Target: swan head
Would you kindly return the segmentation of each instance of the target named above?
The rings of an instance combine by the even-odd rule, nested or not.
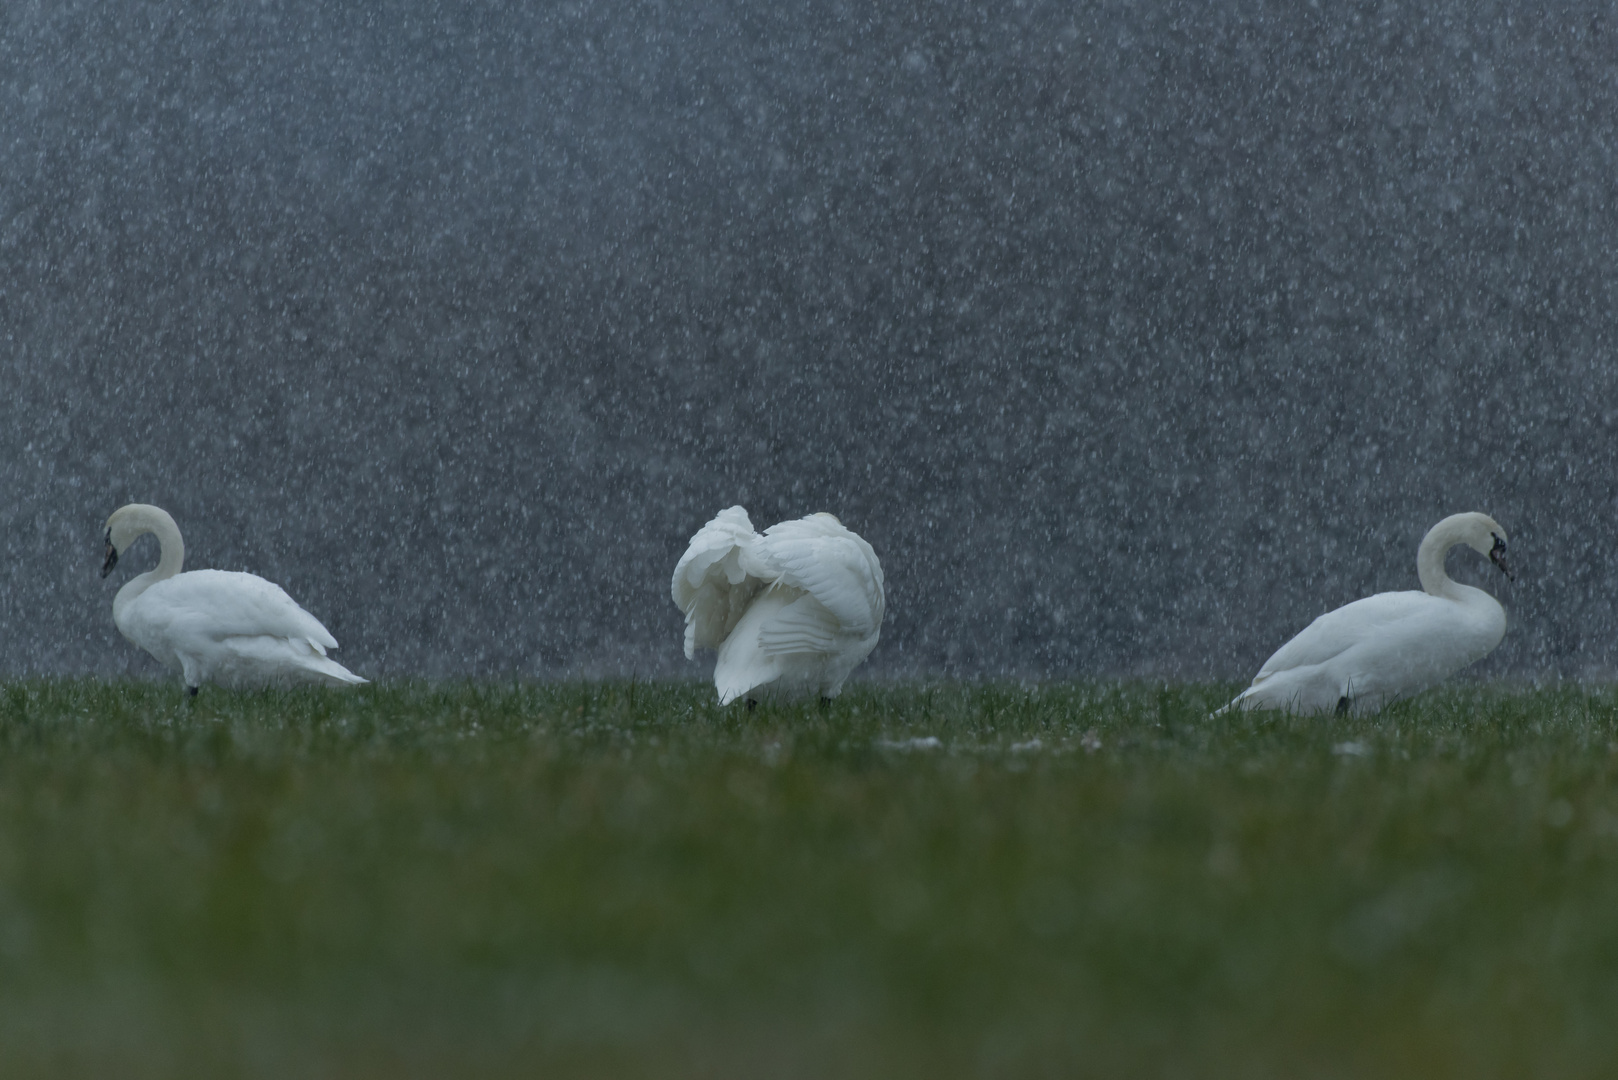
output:
[[[134,512],[141,508],[136,503],[119,508],[109,517],[104,529],[105,552],[100,576],[105,579],[116,566],[121,554],[136,539],[149,529],[139,528],[137,519],[142,516]]]
[[[1471,547],[1489,559],[1510,581],[1514,581],[1514,575],[1507,561],[1507,537],[1504,529],[1488,515],[1475,513],[1467,515],[1462,538]]]
[[[140,536],[159,530],[164,524],[178,536],[178,531],[171,516],[158,507],[144,504],[128,504],[115,511],[107,520],[104,530],[105,551],[100,576],[106,578],[116,566],[120,556]]]
[[[1492,544],[1488,553],[1488,557],[1506,577],[1510,581],[1514,581],[1514,575],[1506,560],[1507,543],[1503,531],[1494,535]]]
[[[100,572],[102,578],[107,577],[116,566],[121,553],[135,537],[128,534],[127,519],[119,519],[120,510],[111,517],[105,526],[104,535],[105,546],[103,563]]]

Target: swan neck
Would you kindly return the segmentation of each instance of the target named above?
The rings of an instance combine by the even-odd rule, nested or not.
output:
[[[182,571],[185,557],[185,547],[177,525],[169,514],[157,507],[142,507],[133,522],[133,534],[129,544],[148,532],[157,538],[160,548],[160,556],[156,567],[131,579],[119,592],[118,596],[121,600],[128,593],[130,600],[155,582],[174,577]]]
[[[1424,591],[1430,595],[1455,599],[1462,598],[1461,587],[1448,576],[1446,568],[1446,559],[1449,549],[1465,541],[1452,529],[1446,528],[1447,522],[1441,522],[1425,536],[1418,552],[1418,576]]]
[[[151,577],[149,583],[173,577],[182,571],[185,554],[184,543],[177,525],[168,514],[160,512],[146,518],[142,523],[142,531],[152,533],[158,540],[160,547],[160,558],[156,567],[143,577]]]

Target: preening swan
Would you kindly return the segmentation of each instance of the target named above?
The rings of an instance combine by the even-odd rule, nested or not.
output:
[[[758,535],[741,505],[725,509],[696,533],[674,572],[671,597],[686,616],[685,654],[692,659],[698,647],[718,649],[714,678],[722,706],[746,694],[750,699],[762,693],[837,695],[850,672],[866,659],[877,643],[885,608],[883,571],[871,546],[827,512],[779,523]]]
[[[162,548],[157,568],[132,578],[119,591],[113,603],[113,620],[124,637],[168,667],[179,671],[190,694],[195,695],[203,682],[210,681],[231,687],[306,681],[333,685],[367,683],[325,654],[338,644],[324,626],[276,585],[250,573],[204,570],[181,573],[185,549],[177,526],[170,514],[155,506],[133,503],[116,510],[106,522],[103,578],[113,570],[121,554],[142,534],[155,533]]]
[[[1449,549],[1464,544],[1487,556],[1508,577],[1506,533],[1492,518],[1477,512],[1445,517],[1428,532],[1418,551],[1418,575],[1423,591],[1388,592],[1361,599],[1322,615],[1269,658],[1248,688],[1222,710],[1277,709],[1300,713],[1334,711],[1376,712],[1389,702],[1419,693],[1485,656],[1499,644],[1506,630],[1506,614],[1497,600],[1482,590],[1453,582],[1444,568]]]

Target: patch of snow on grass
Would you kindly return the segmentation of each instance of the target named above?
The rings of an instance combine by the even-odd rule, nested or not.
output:
[[[884,749],[904,751],[934,750],[942,749],[943,744],[937,737],[927,736],[896,740],[884,739],[877,740],[877,745]]]

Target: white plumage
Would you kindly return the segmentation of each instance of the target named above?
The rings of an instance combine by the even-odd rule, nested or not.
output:
[[[312,682],[337,685],[367,682],[326,655],[338,644],[326,628],[276,584],[249,573],[204,570],[181,573],[185,547],[173,518],[155,505],[129,504],[114,512],[106,524],[106,557],[101,576],[110,573],[122,552],[142,534],[155,533],[162,548],[158,567],[125,583],[113,602],[113,619],[122,635],[166,666],[179,672],[193,695],[204,681],[233,686]]]
[[[1418,576],[1424,590],[1381,593],[1351,603],[1322,615],[1269,658],[1248,688],[1222,710],[1277,709],[1300,713],[1335,711],[1376,712],[1389,702],[1419,693],[1485,656],[1503,640],[1507,616],[1496,599],[1482,590],[1454,582],[1445,572],[1445,558],[1450,548],[1464,543],[1490,558],[1507,575],[1505,531],[1486,514],[1468,513],[1448,517],[1429,530],[1418,551]]]
[[[721,512],[696,533],[675,570],[671,589],[674,602],[686,614],[685,653],[692,659],[697,648],[716,648],[715,684],[723,705],[741,696],[767,693],[836,696],[848,675],[876,646],[885,609],[883,571],[871,546],[829,514],[821,513],[771,526],[762,536],[754,531],[745,509],[736,505]]]

